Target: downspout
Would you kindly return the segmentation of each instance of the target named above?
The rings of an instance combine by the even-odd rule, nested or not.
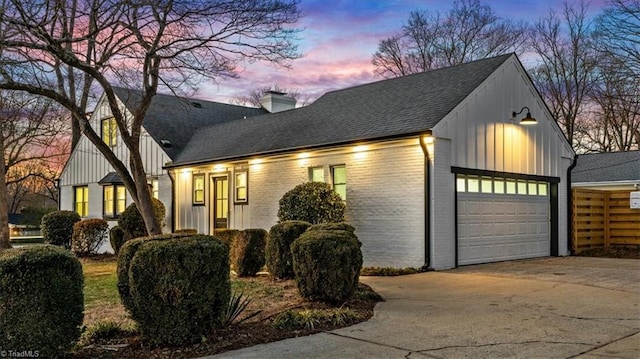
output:
[[[424,203],[425,220],[424,221],[425,243],[425,263],[423,267],[424,269],[431,270],[430,265],[430,253],[431,255],[430,246],[430,241],[431,237],[430,232],[430,223],[431,219],[430,206],[430,199],[431,195],[430,186],[430,158],[428,149],[425,141],[424,136],[420,136],[419,140],[424,156],[424,174],[425,180]]]
[[[176,215],[175,184],[175,180],[171,170],[167,170],[167,172],[171,182],[171,206],[172,210],[171,217],[171,232],[174,233],[175,231],[175,219]]]
[[[573,227],[572,229],[573,217],[572,191],[571,184],[572,181],[571,176],[572,171],[577,164],[577,160],[579,155],[576,154],[571,165],[568,167],[567,172],[567,216],[568,214],[567,223],[568,234],[567,241],[567,245],[571,255],[576,255],[572,247]]]

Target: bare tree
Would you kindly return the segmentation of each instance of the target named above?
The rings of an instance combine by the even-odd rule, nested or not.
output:
[[[196,1],[144,0],[131,1],[101,0],[48,1],[42,0],[2,0],[5,4],[0,18],[0,88],[26,92],[54,99],[72,113],[82,132],[105,157],[120,177],[143,217],[149,234],[161,234],[161,227],[155,218],[140,151],[140,141],[143,120],[151,102],[160,87],[175,91],[195,85],[204,78],[215,79],[237,76],[234,65],[239,61],[266,61],[285,66],[299,55],[294,41],[297,30],[293,27],[301,15],[297,0],[200,0]],[[131,155],[127,162],[118,158],[90,125],[85,110],[67,89],[67,77],[79,75],[87,79],[82,85],[93,82],[103,91],[115,119],[121,139]],[[142,94],[140,103],[128,116],[119,105],[111,85],[115,81],[140,89]]]
[[[404,25],[400,34],[380,41],[377,52],[373,56],[372,63],[375,67],[376,73],[384,77],[396,77],[442,67],[455,65],[479,59],[523,50],[526,42],[527,26],[522,22],[514,22],[498,17],[489,5],[476,0],[460,0],[453,3],[453,8],[446,13],[430,13],[426,11],[414,11],[410,13],[408,22]]]
[[[304,105],[305,101],[301,93],[297,90],[290,90],[283,88],[276,84],[275,86],[264,87],[256,89],[250,91],[248,95],[235,98],[232,102],[237,105],[248,106],[258,108],[260,108],[262,105],[260,100],[265,94],[272,91],[280,93],[284,93],[288,96],[292,97],[297,100],[296,105]]]
[[[540,59],[540,65],[533,70],[535,81],[553,115],[570,143],[576,148],[578,144],[575,137],[577,130],[576,126],[579,118],[584,114],[584,107],[594,83],[595,71],[597,64],[597,55],[593,48],[591,33],[591,26],[586,17],[587,6],[583,1],[575,5],[565,3],[561,16],[551,10],[547,17],[541,19],[536,23],[533,33],[531,44]],[[562,31],[563,26],[567,28],[566,32]]]
[[[58,135],[65,130],[65,122],[58,117],[59,112],[53,101],[13,92],[3,91],[0,95],[0,149],[3,154],[3,161],[0,168],[0,248],[10,248],[8,225],[8,215],[10,200],[8,187],[12,185],[18,185],[40,176],[46,176],[46,172],[34,171],[34,165],[62,155],[51,149]]]
[[[596,46],[599,51],[619,60],[618,66],[620,71],[625,71],[630,76],[640,77],[640,0],[610,0],[609,6],[605,8],[602,14],[597,17],[595,34],[597,39]]]

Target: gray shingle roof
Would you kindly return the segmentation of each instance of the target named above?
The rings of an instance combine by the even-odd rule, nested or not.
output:
[[[309,106],[273,114],[268,114],[235,121],[229,121],[208,127],[195,133],[182,152],[174,160],[174,165],[243,157],[289,150],[423,133],[433,127],[512,55],[509,54],[460,65],[367,84],[327,93]]]
[[[204,127],[229,121],[241,119],[246,116],[254,116],[268,113],[263,109],[259,109],[201,100],[183,98],[171,95],[157,94],[153,99],[144,120],[143,126],[158,144],[162,139],[171,141],[171,147],[162,148],[172,160],[181,152],[196,131]],[[114,87],[114,93],[130,110],[135,108],[139,105],[141,98],[140,91],[118,87]]]
[[[578,156],[576,165],[572,171],[572,183],[593,182],[630,181],[640,181],[640,151],[630,151],[626,152],[617,152],[609,153],[587,154]]]
[[[123,182],[120,176],[115,172],[108,172],[98,183],[99,185],[116,184],[123,184]]]

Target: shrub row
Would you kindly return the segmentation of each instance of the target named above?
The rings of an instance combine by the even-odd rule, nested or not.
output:
[[[11,349],[17,352],[28,351],[37,351],[39,357],[62,357],[64,353],[80,336],[83,319],[83,276],[81,263],[69,251],[53,246],[35,246],[32,247],[0,251],[0,334],[0,349]]]

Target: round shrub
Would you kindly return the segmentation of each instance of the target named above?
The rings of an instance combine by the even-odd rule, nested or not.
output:
[[[0,334],[0,349],[20,351],[37,350],[40,357],[62,357],[65,351],[80,337],[83,318],[83,276],[81,263],[69,251],[53,246],[36,246],[32,247],[0,251]]]
[[[290,279],[294,278],[293,263],[290,246],[295,240],[311,226],[310,222],[298,221],[283,221],[271,227],[265,249],[265,259],[266,265],[271,275],[277,278],[284,279]]]
[[[136,203],[131,203],[120,216],[118,220],[118,224],[125,232],[129,238],[134,238],[147,236],[147,230],[143,219],[135,204]],[[164,220],[166,212],[164,204],[159,199],[152,198],[154,214],[161,227]]]
[[[279,221],[296,220],[305,221],[313,224],[331,222],[340,222],[344,221],[345,205],[338,193],[333,190],[330,185],[320,182],[308,182],[299,185],[283,195],[279,202],[279,206],[278,215]]]
[[[113,250],[114,250],[114,254],[118,254],[121,247],[123,246],[127,239],[126,235],[124,231],[121,227],[117,226],[114,226],[109,232],[110,243]]]
[[[246,229],[241,231],[235,239],[233,250],[234,268],[239,277],[255,276],[257,272],[261,270],[265,263],[265,246],[267,241],[268,233],[265,229]]]
[[[162,240],[191,237],[191,234],[184,234],[170,233],[168,234],[164,234],[146,237],[141,237],[129,240],[127,240],[118,252],[117,271],[117,287],[121,301],[126,310],[131,314],[136,310],[130,290],[129,281],[129,272],[131,261],[135,254],[142,244],[148,241],[155,240],[159,241]]]
[[[315,224],[309,227],[308,229],[309,231],[326,230],[345,230],[351,232],[355,232],[355,228],[349,224],[345,222],[340,222],[338,223],[325,223]]]
[[[138,323],[142,337],[153,345],[179,345],[198,341],[213,329],[222,326],[231,293],[229,274],[228,249],[221,241],[212,236],[196,235],[191,237],[165,240],[161,241],[151,240],[142,243],[131,261],[129,272],[129,284],[135,309],[131,317]]]
[[[108,222],[102,219],[87,219],[75,223],[73,227],[73,232],[71,244],[71,249],[73,253],[80,257],[86,256],[97,251],[105,240],[108,229]]]
[[[362,264],[361,243],[352,232],[337,230],[318,230],[305,232],[292,243],[291,248],[296,282],[301,295],[306,299],[329,302],[338,302],[347,300],[352,297],[358,285],[359,274]]]
[[[60,246],[70,250],[73,231],[73,227],[75,223],[81,220],[79,214],[73,211],[55,211],[42,216],[41,227],[44,243]]]

